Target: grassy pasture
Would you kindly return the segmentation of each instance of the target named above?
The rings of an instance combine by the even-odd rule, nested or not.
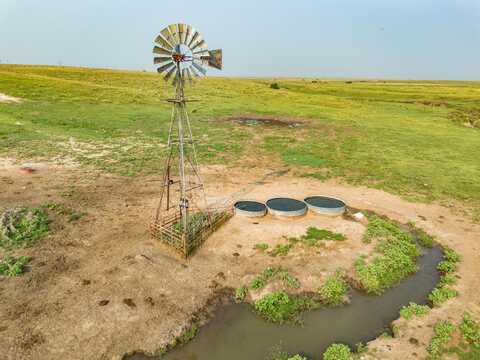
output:
[[[319,178],[340,177],[353,184],[362,184],[382,189],[418,201],[462,202],[474,216],[480,217],[480,129],[463,126],[460,114],[476,114],[480,108],[480,82],[424,81],[355,81],[333,80],[204,78],[186,93],[201,101],[189,104],[193,119],[193,130],[198,140],[202,163],[240,164],[248,156],[252,156],[251,146],[257,146],[259,154],[293,167],[297,175]],[[107,171],[125,175],[157,173],[162,165],[161,159],[167,134],[171,107],[162,100],[171,96],[171,89],[155,73],[59,67],[0,65],[0,93],[23,98],[22,104],[0,103],[0,155],[26,159],[42,156],[48,158],[63,156]],[[304,125],[297,127],[244,125],[224,120],[226,116],[245,113],[304,119]],[[271,82],[278,82],[280,89],[270,89]]]

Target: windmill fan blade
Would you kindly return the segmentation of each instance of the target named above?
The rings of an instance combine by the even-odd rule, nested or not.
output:
[[[201,66],[194,61],[192,61],[192,64],[194,68],[204,75],[206,75],[206,70]]]
[[[171,62],[172,61],[172,57],[170,56],[162,56],[160,57],[155,57],[154,60],[154,64],[159,64],[163,63],[167,61]]]
[[[171,55],[171,51],[168,50],[157,46],[155,46],[153,50],[153,53],[163,55]]]
[[[209,50],[207,49],[203,49],[193,52],[194,57],[196,55],[201,55],[208,54],[209,52]]]
[[[177,24],[171,24],[173,25],[169,25],[169,29],[171,33],[174,40],[174,45],[176,45],[180,43],[179,32],[178,33],[178,28]]]
[[[200,35],[198,32],[198,31],[195,30],[191,39],[189,43],[188,42],[188,47],[192,47],[191,46],[197,39],[199,39]]]
[[[185,35],[186,25],[181,23],[179,23],[178,26],[178,30],[180,39],[180,43],[183,44],[185,40]]]
[[[165,82],[166,81],[170,81],[169,80],[173,74],[177,72],[177,68],[175,65],[173,68],[168,71],[164,77]]]
[[[173,64],[174,66],[174,63],[173,62],[160,66],[157,70],[157,72],[161,74],[162,73],[169,69]]]
[[[160,33],[172,46],[173,47],[175,45],[174,40],[174,38],[171,33],[169,27],[165,27]]]
[[[194,51],[196,48],[201,47],[205,47],[206,45],[205,39],[204,41],[203,39],[197,43],[192,47],[191,46],[191,51]]]
[[[164,48],[171,50],[173,49],[173,46],[160,34],[156,37],[155,42]]]
[[[209,66],[217,69],[220,70],[222,69],[222,60],[223,54],[221,49],[217,49],[215,50],[211,50],[209,53],[210,59],[209,57],[208,64]]]
[[[189,67],[190,72],[195,76],[193,77],[200,77],[200,74],[197,73],[195,69],[196,68],[191,67],[190,69]]]
[[[185,45],[187,45],[190,39],[190,35],[191,36],[193,31],[194,31],[193,27],[191,25],[187,25],[186,34],[184,42]]]

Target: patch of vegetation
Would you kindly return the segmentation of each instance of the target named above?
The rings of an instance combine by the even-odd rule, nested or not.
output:
[[[369,261],[363,257],[358,258],[355,263],[355,267],[360,285],[363,289],[369,293],[381,294],[386,289],[394,285],[407,276],[412,274],[417,271],[416,259],[420,254],[413,237],[410,233],[401,229],[398,225],[376,216],[371,217],[364,237],[368,242],[374,239],[378,239],[379,243],[376,249],[377,254]]]
[[[243,301],[248,293],[248,289],[246,286],[242,286],[238,288],[237,288],[235,292],[235,299],[238,301]]]
[[[268,249],[269,247],[269,245],[265,243],[257,243],[256,245],[255,243],[254,249],[264,251]]]
[[[300,282],[294,277],[285,269],[281,267],[266,267],[262,273],[258,275],[252,280],[250,284],[250,288],[255,289],[260,289],[266,286],[268,282],[276,278],[280,278],[282,281],[284,286],[290,288],[300,288]]]
[[[15,257],[8,255],[4,259],[0,260],[0,275],[11,277],[17,276],[23,273],[24,268],[27,263],[32,259],[26,256]]]
[[[193,323],[190,327],[185,330],[177,339],[177,343],[181,344],[185,344],[192,340],[197,334],[199,329],[197,324],[195,323]]]
[[[421,305],[411,302],[410,302],[408,306],[403,306],[400,311],[400,316],[408,320],[412,319],[414,316],[418,316],[418,317],[426,315],[430,310],[430,309],[431,308],[426,305]]]
[[[270,255],[274,257],[279,256],[286,256],[292,247],[292,245],[290,244],[277,244],[269,253]]]
[[[0,246],[7,249],[31,246],[49,232],[48,217],[44,210],[40,208],[15,208],[4,211],[0,216]]]
[[[208,214],[202,212],[199,212],[192,214],[187,218],[187,223],[188,221],[187,227],[188,229],[192,229],[192,231],[194,231],[200,227],[201,227],[204,222],[208,220]],[[179,222],[175,223],[172,227],[172,229],[178,232],[182,232],[184,231],[184,227],[182,221],[180,220]]]
[[[282,291],[278,291],[266,295],[255,301],[254,308],[258,314],[268,321],[281,324],[287,322],[296,320],[297,316],[302,312],[319,306],[316,301],[308,297],[303,296],[293,297]]]
[[[434,237],[428,234],[423,230],[417,227],[413,222],[409,222],[408,226],[409,225],[414,233],[419,244],[424,247],[428,248],[432,248],[434,245]]]
[[[280,87],[278,83],[271,83],[270,86],[271,89],[275,89],[276,90],[280,89]]]
[[[318,242],[318,241],[325,240],[342,241],[346,240],[346,236],[340,233],[335,233],[331,231],[324,229],[319,229],[315,227],[308,227],[306,234],[301,237],[301,241],[311,246],[315,246]]]
[[[428,298],[436,308],[448,300],[452,298],[454,298],[458,296],[458,291],[447,286],[439,286],[432,290],[433,291],[429,294]]]
[[[87,214],[88,213],[82,212],[78,212],[61,204],[57,203],[49,203],[41,206],[41,208],[51,210],[58,214],[58,215],[67,216],[67,221],[70,222],[74,222],[78,220]]]
[[[471,109],[457,110],[450,113],[449,117],[454,123],[473,128],[480,128],[480,108],[473,108]]]
[[[428,298],[436,308],[445,302],[450,299],[458,296],[458,291],[452,288],[451,286],[456,284],[457,280],[453,274],[457,268],[457,264],[460,260],[460,255],[453,250],[449,248],[444,248],[444,260],[438,264],[437,269],[443,274],[439,283],[435,289],[429,294]]]
[[[329,346],[326,350],[323,355],[323,360],[351,360],[353,357],[351,350],[347,345],[334,343]]]
[[[335,306],[343,303],[346,294],[348,290],[348,286],[345,280],[343,280],[340,276],[336,275],[327,279],[325,283],[320,287],[319,292],[322,299],[326,304]]]
[[[465,341],[476,349],[480,351],[480,326],[473,318],[469,313],[465,313],[459,327],[462,337]]]
[[[284,270],[279,273],[279,274],[284,286],[288,288],[295,289],[296,289],[300,288],[300,283],[298,279],[293,276],[288,272]]]
[[[451,341],[452,337],[455,327],[451,322],[445,320],[441,320],[436,323],[434,327],[434,334],[427,349],[429,355],[427,360],[439,360],[446,349],[447,344]]]
[[[306,233],[299,237],[285,237],[288,242],[293,245],[294,244],[301,243],[310,246],[314,246],[318,245],[319,241],[325,240],[336,241],[342,241],[346,240],[346,236],[340,233],[335,233],[331,231],[324,229],[319,229],[315,227],[308,227]]]

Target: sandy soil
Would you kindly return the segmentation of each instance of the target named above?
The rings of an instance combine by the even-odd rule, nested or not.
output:
[[[136,350],[154,353],[178,336],[189,322],[190,317],[208,302],[218,289],[243,285],[268,265],[282,265],[301,281],[304,290],[317,288],[323,277],[341,267],[349,267],[358,255],[369,250],[359,241],[364,230],[363,225],[342,219],[309,215],[296,220],[278,220],[268,216],[258,220],[234,217],[205,243],[203,247],[188,261],[178,260],[163,246],[148,237],[147,226],[158,196],[158,177],[126,179],[74,167],[32,164],[37,170],[31,174],[20,173],[17,164],[3,160],[0,164],[0,207],[39,205],[48,202],[57,202],[88,214],[76,222],[68,223],[60,216],[53,216],[52,232],[37,245],[21,252],[33,257],[31,271],[20,277],[0,280],[0,359],[120,359],[125,354]],[[456,249],[464,258],[459,268],[458,298],[431,312],[428,316],[406,322],[402,320],[397,321],[399,335],[392,339],[378,339],[368,346],[374,350],[372,357],[380,359],[403,359],[422,358],[432,333],[431,327],[439,317],[458,320],[466,309],[480,316],[480,305],[478,297],[480,261],[479,226],[450,213],[448,209],[435,205],[413,204],[382,191],[302,178],[298,179],[272,169],[249,169],[246,177],[244,169],[229,169],[217,166],[204,169],[207,190],[216,200],[227,197],[265,200],[270,197],[285,195],[300,198],[310,195],[327,194],[342,198],[353,207],[372,210],[402,222],[413,221],[440,241]],[[335,242],[315,251],[296,248],[285,258],[269,256],[252,248],[255,243],[265,242],[274,245],[282,240],[282,235],[301,235],[309,224],[344,233],[349,239],[344,242]],[[420,341],[417,346],[409,342],[412,337]],[[274,283],[264,292],[276,287]]]
[[[14,97],[6,95],[7,94],[0,93],[0,103],[12,102],[16,103],[20,103],[22,100],[19,98]]]

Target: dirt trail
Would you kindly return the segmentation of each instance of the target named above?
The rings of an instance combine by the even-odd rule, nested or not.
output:
[[[325,276],[342,266],[347,266],[361,253],[369,250],[359,240],[364,229],[359,223],[310,215],[298,220],[282,221],[267,217],[257,221],[235,217],[208,240],[195,256],[187,261],[181,261],[170,255],[164,247],[150,239],[147,232],[147,225],[158,195],[158,178],[123,178],[72,167],[68,168],[44,165],[31,175],[20,173],[14,164],[0,166],[0,207],[5,207],[58,202],[88,214],[72,224],[54,216],[52,233],[33,248],[21,252],[33,257],[32,270],[18,278],[0,280],[0,346],[4,359],[121,359],[123,354],[137,350],[153,353],[179,335],[193,313],[203,306],[216,290],[223,287],[238,287],[269,265],[281,265],[291,270],[306,289],[315,289]],[[205,168],[206,189],[218,199],[246,189],[242,197],[265,200],[271,196],[286,195],[299,198],[310,195],[327,194],[343,198],[351,206],[375,211],[402,222],[412,221],[460,253],[463,259],[459,269],[459,285],[460,297],[433,311],[426,317],[408,322],[398,321],[400,336],[393,339],[379,339],[370,344],[378,359],[411,359],[414,352],[421,359],[432,332],[431,325],[439,318],[458,320],[467,308],[478,316],[480,312],[477,290],[480,286],[479,226],[450,213],[448,209],[435,205],[413,204],[381,191],[307,179],[292,178],[287,174],[274,176],[274,169],[250,170],[247,178],[243,169],[232,169],[227,173],[222,166]],[[274,245],[281,241],[281,235],[299,235],[309,224],[346,233],[349,240],[322,248],[318,252],[295,250],[285,258],[273,258],[252,249],[254,243],[265,242]],[[412,337],[419,339],[419,345],[413,345],[408,341]],[[252,185],[256,180],[264,178],[262,182]]]
[[[10,102],[17,103],[21,103],[22,101],[23,100],[19,98],[6,95],[7,94],[0,93],[0,103],[6,103]]]

